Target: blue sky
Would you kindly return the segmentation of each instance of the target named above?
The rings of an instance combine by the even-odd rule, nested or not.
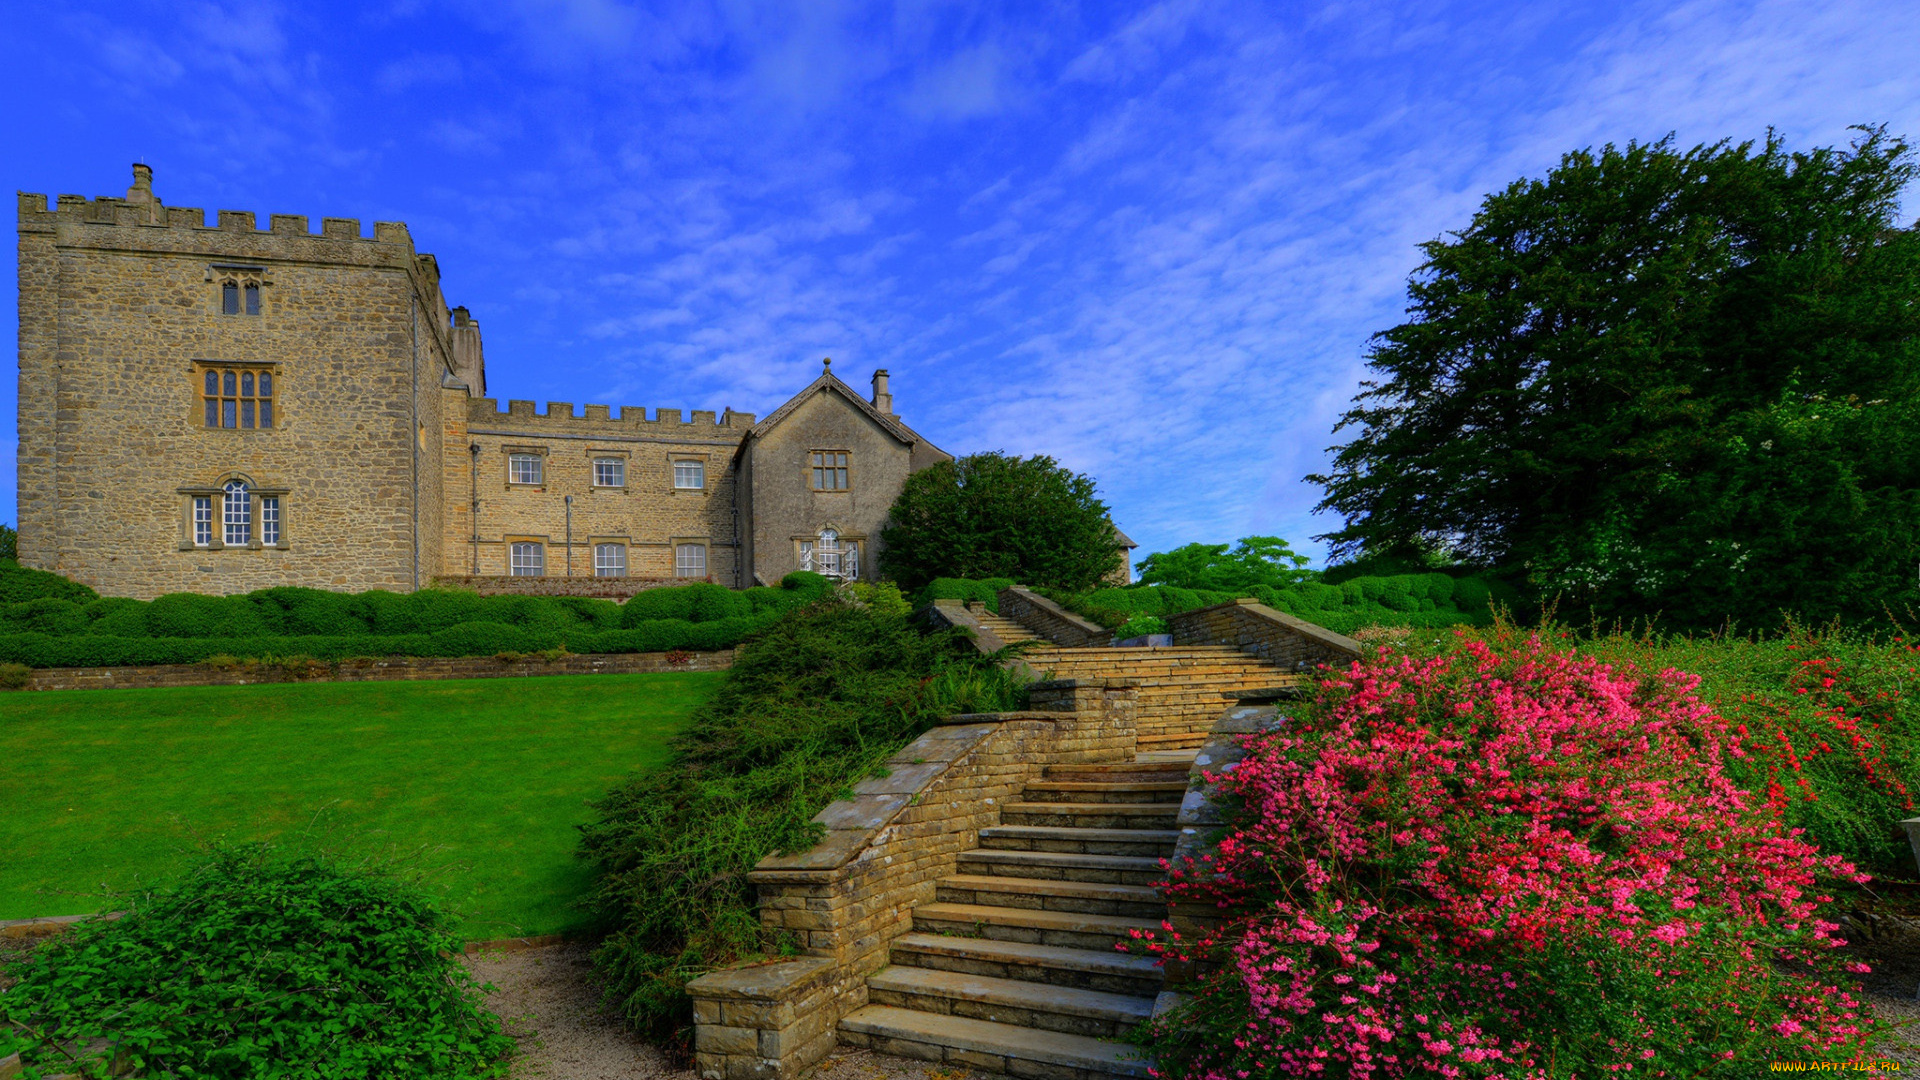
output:
[[[1368,335],[1398,322],[1418,243],[1463,225],[1484,192],[1548,169],[1568,148],[1677,134],[1683,142],[1760,138],[1771,125],[1797,146],[1845,142],[1848,124],[1878,122],[1920,138],[1920,3],[1896,2],[1443,3],[881,4],[556,0],[358,5],[117,1],[22,5],[0,39],[7,109],[0,159],[14,188],[50,194],[123,194],[135,159],[154,165],[157,193],[170,205],[408,221],[418,246],[439,256],[449,302],[470,306],[484,331],[495,397],[767,413],[817,374],[823,355],[856,387],[886,366],[902,418],[946,450],[1045,453],[1096,477],[1119,522],[1147,550],[1275,533],[1318,556],[1317,489],[1300,479],[1323,463],[1334,420],[1358,387]],[[15,388],[0,389],[0,443],[14,444]],[[0,521],[14,519],[11,455],[0,475]]]

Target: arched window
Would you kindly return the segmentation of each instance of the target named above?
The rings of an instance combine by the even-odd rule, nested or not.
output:
[[[269,429],[275,427],[274,378],[271,369],[251,370],[222,367],[209,367],[202,372],[201,381],[205,426],[246,429]]]
[[[245,483],[235,480],[223,486],[223,506],[224,544],[228,546],[243,546],[250,543],[252,510],[250,493]]]

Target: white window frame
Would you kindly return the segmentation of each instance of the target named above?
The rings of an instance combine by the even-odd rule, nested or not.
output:
[[[625,459],[617,457],[597,457],[592,460],[592,486],[602,488],[625,488]]]
[[[275,496],[261,496],[259,500],[259,518],[261,543],[265,546],[279,546],[281,529],[279,498]]]
[[[192,501],[192,538],[195,547],[204,548],[211,547],[213,539],[213,498],[209,496],[193,496]]]
[[[508,482],[515,485],[538,486],[544,483],[543,455],[532,453],[510,453],[508,457]]]
[[[840,557],[841,553],[838,534],[836,530],[830,528],[820,531],[814,558],[817,566],[817,572],[827,576],[840,576]]]
[[[596,543],[593,548],[593,572],[595,577],[627,577],[627,545],[618,543]]]
[[[680,578],[701,577],[708,576],[707,558],[708,554],[707,545],[703,543],[680,543],[675,545],[675,576]]]
[[[252,520],[251,493],[246,483],[235,480],[223,485],[222,510],[222,532],[223,546],[232,547],[247,546],[252,541]]]
[[[673,461],[673,487],[678,490],[700,490],[705,488],[705,461],[677,459]],[[685,482],[688,478],[693,482]]]
[[[513,541],[508,546],[508,576],[519,577],[545,577],[544,544],[537,541]]]

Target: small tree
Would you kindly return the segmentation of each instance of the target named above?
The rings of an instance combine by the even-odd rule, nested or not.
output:
[[[1191,543],[1167,552],[1149,554],[1140,564],[1140,580],[1146,584],[1163,584],[1182,588],[1220,591],[1243,590],[1262,585],[1281,589],[1317,576],[1305,568],[1310,558],[1294,553],[1287,541],[1278,537],[1254,536],[1241,538],[1236,545]]]
[[[9,560],[17,560],[17,531],[13,526],[6,524],[0,524],[0,559]]]
[[[1092,587],[1117,569],[1121,549],[1105,504],[1097,498],[1094,479],[1068,470],[1046,455],[1020,459],[999,453],[981,453],[924,469],[910,476],[882,533],[881,570],[910,590],[938,577],[1009,578],[1028,584],[1076,590]]]

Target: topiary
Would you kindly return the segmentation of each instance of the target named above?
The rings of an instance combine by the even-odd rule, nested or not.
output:
[[[11,560],[0,560],[0,603],[16,603],[45,598],[63,599],[83,604],[99,598],[93,589],[56,574],[23,567]]]

